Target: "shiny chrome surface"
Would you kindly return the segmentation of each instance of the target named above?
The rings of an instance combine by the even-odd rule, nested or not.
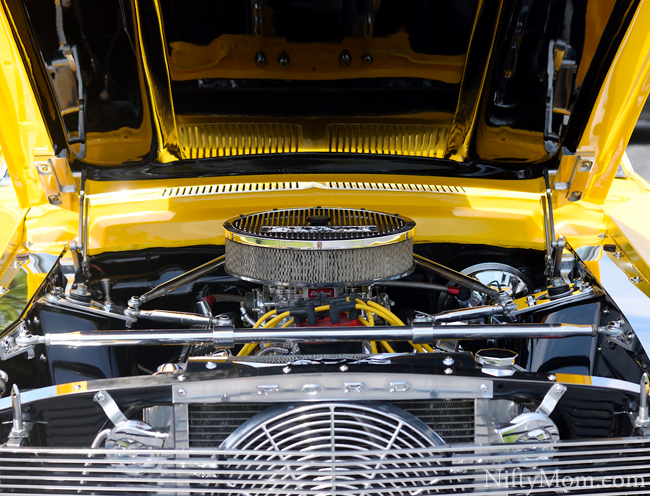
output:
[[[650,424],[650,418],[648,410],[648,395],[650,383],[650,379],[647,373],[644,373],[641,378],[640,385],[640,400],[638,416],[635,421],[635,426],[641,428],[647,428]]]
[[[425,344],[442,339],[496,339],[501,338],[534,339],[547,339],[580,336],[594,336],[599,333],[613,337],[618,331],[606,326],[598,328],[588,325],[551,324],[451,325],[433,326],[429,324],[419,324],[401,327],[381,326],[347,329],[343,335],[339,327],[302,328],[298,330],[288,328],[275,330],[271,333],[266,330],[234,329],[230,326],[215,327],[211,330],[191,329],[84,331],[68,333],[37,335],[24,332],[15,339],[15,347],[26,349],[38,344],[49,346],[115,346],[181,344],[213,344],[218,347],[227,348],[239,344],[266,342],[304,342],[383,341],[409,341],[420,344]]]
[[[409,374],[349,373],[331,374],[296,374],[237,378],[224,380],[185,381],[172,385],[172,401],[176,404],[199,403],[293,402],[300,401],[391,401],[439,398],[444,399],[488,399],[493,397],[493,383],[491,379],[468,377]]]
[[[292,491],[295,487],[295,474],[300,473],[300,486],[321,489],[355,490],[360,483],[368,483],[367,475],[335,470],[319,470],[313,475],[306,475],[313,467],[311,461],[326,457],[339,461],[338,452],[354,450],[355,455],[347,454],[344,459],[348,461],[355,459],[363,467],[369,462],[367,452],[382,449],[391,450],[429,448],[445,444],[441,438],[425,424],[412,415],[389,404],[365,405],[339,402],[335,403],[317,403],[306,405],[282,405],[266,410],[252,418],[230,435],[221,446],[225,449],[255,450],[256,455],[244,454],[230,458],[231,463],[239,458],[241,465],[232,468],[245,467],[248,473],[240,475],[233,475],[233,481],[227,486],[238,489],[239,484],[251,484],[250,494],[263,494],[268,489],[286,489]],[[435,470],[441,463],[424,460],[427,454],[414,451],[410,461],[396,466],[389,462],[382,463],[389,471],[376,475],[375,485],[384,489],[384,494],[408,494],[413,490],[417,491],[419,483],[408,480],[414,470],[426,471],[432,476],[436,474]],[[260,453],[269,451],[283,453],[279,456],[263,457],[263,462],[279,458],[283,463],[276,465],[256,464]],[[300,455],[284,455],[296,451]]]
[[[557,404],[560,400],[567,390],[567,387],[561,384],[556,384],[550,388],[537,409],[536,413],[542,414],[548,416],[550,416],[554,410]]]
[[[314,286],[325,285],[366,284],[382,280],[402,277],[413,270],[413,239],[415,232],[415,223],[409,219],[389,214],[361,209],[329,208],[316,207],[266,211],[232,218],[224,223],[226,262],[226,271],[235,277],[267,285]]]
[[[415,224],[412,220],[396,215],[372,211],[353,209],[316,207],[312,208],[277,210],[263,212],[232,218],[224,223],[224,228],[226,239],[234,242],[258,246],[301,249],[326,250],[348,249],[383,245],[412,239],[415,233]]]
[[[353,445],[347,449],[306,455],[300,450],[281,451],[273,447],[264,451],[237,449],[163,449],[141,450],[14,448],[0,448],[0,462],[3,472],[0,487],[1,491],[35,495],[58,491],[64,494],[91,495],[116,491],[123,495],[194,493],[208,494],[329,495],[339,494],[385,496],[402,495],[431,495],[468,493],[474,496],[501,496],[527,493],[547,496],[561,494],[645,495],[650,478],[650,440],[645,438],[565,441],[548,444],[549,450],[540,458],[540,443],[518,443],[516,453],[511,445],[468,445],[434,446],[400,449],[385,442],[378,448],[363,452],[363,459]],[[254,463],[241,463],[244,457],[254,459]],[[141,468],[146,462],[151,465],[145,472]]]
[[[133,306],[139,307],[143,303],[165,295],[179,288],[220,267],[225,261],[225,255],[222,255],[209,262],[204,264],[161,284],[138,298],[133,298],[140,301],[140,303]]]
[[[475,352],[476,362],[481,365],[491,367],[512,367],[515,363],[518,353],[508,350],[496,348],[492,348],[490,349],[483,349]]]
[[[414,254],[414,260],[416,264],[427,270],[437,274],[461,286],[466,287],[482,294],[495,298],[499,295],[498,291],[469,276],[458,272],[419,255]]]
[[[497,286],[500,291],[505,291],[513,298],[524,296],[534,289],[534,285],[527,276],[520,271],[507,265],[499,263],[481,263],[464,269],[462,273],[476,279],[489,287],[493,286]]]

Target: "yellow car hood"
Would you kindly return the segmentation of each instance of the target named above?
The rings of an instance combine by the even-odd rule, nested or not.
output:
[[[532,0],[467,0],[450,2],[386,0],[283,0],[196,1],[189,5],[181,0],[82,2],[75,0],[48,2],[3,0],[1,92],[4,109],[0,144],[23,207],[54,199],[65,205],[65,189],[75,189],[70,173],[83,171],[87,178],[105,182],[247,174],[282,174],[304,172],[409,174],[508,180],[538,179],[541,188],[544,169],[550,170],[559,204],[588,198],[600,202],[607,193],[633,123],[647,93],[648,3],[607,0],[562,1]]]

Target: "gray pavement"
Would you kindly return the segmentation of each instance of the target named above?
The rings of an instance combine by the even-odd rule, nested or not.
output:
[[[626,152],[634,170],[642,176],[646,181],[650,182],[650,144],[630,144],[627,148]]]

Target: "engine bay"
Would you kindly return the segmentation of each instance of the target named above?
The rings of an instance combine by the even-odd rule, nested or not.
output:
[[[315,207],[243,214],[224,223],[226,245],[152,249],[87,256],[73,244],[71,259],[59,258],[21,322],[4,337],[2,352],[9,377],[22,376],[20,388],[104,382],[102,380],[153,377],[170,381],[216,373],[222,378],[252,379],[259,374],[280,374],[290,381],[294,372],[347,373],[351,367],[366,372],[382,367],[383,375],[398,377],[405,372],[425,375],[424,391],[436,384],[449,392],[440,398],[490,397],[490,428],[483,432],[486,441],[501,443],[506,438],[524,442],[631,434],[638,406],[628,394],[614,389],[603,394],[611,408],[596,427],[584,428],[573,418],[594,405],[591,393],[575,392],[556,409],[568,387],[555,383],[581,377],[641,380],[645,353],[612,301],[578,256],[559,238],[551,251],[446,243],[417,243],[415,221],[393,214],[360,210]],[[123,392],[120,404],[138,420],[127,420],[106,389],[94,395],[96,423],[105,429],[90,428],[83,437],[89,445],[129,443],[134,436],[150,448],[163,446],[166,420],[156,417],[156,403]],[[173,403],[205,398],[190,381]],[[423,379],[412,376],[408,382],[390,382],[388,394],[407,391]],[[272,384],[257,385],[257,395],[280,397],[280,377]],[[466,431],[430,424],[448,443]],[[341,386],[346,393],[366,393],[366,382],[346,382]],[[481,384],[477,392],[467,392],[466,373],[475,381],[487,378],[498,383]],[[251,402],[237,387],[218,401]],[[213,446],[228,441],[228,429],[207,435]],[[303,386],[303,394],[324,394],[320,382]],[[46,446],[61,433],[56,430],[38,434]],[[48,413],[34,404],[30,417],[37,419]],[[214,416],[220,417],[220,407],[204,407]],[[105,430],[107,416],[116,426]],[[516,383],[528,381],[524,391]],[[410,403],[399,407],[408,413]]]

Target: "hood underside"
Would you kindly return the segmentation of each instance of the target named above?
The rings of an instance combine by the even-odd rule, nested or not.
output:
[[[57,154],[67,149],[75,170],[87,166],[145,165],[190,160],[275,153],[380,154],[448,159],[450,164],[493,163],[529,178],[536,164],[552,165],[563,147],[575,151],[608,67],[637,4],[612,0],[460,0],[456,1],[346,0],[194,0],[106,0],[99,3],[79,0],[6,0],[6,8],[21,46]]]

